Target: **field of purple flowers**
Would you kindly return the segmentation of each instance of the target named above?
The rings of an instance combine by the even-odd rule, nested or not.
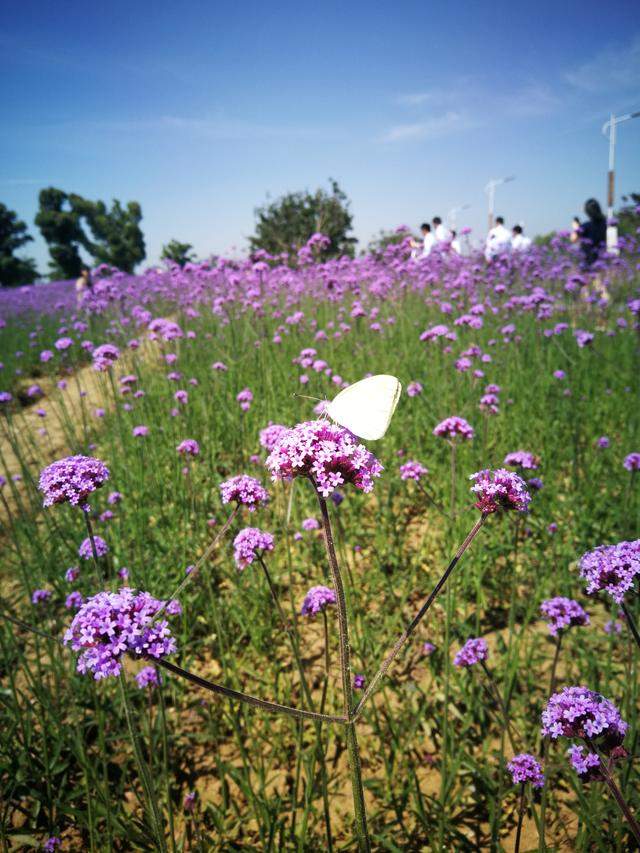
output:
[[[3,553],[0,608],[0,839],[5,850],[540,850],[626,851],[640,843],[638,711],[640,524],[640,277],[636,244],[586,270],[561,236],[550,247],[493,261],[442,254],[416,264],[404,244],[362,258],[317,262],[313,242],[292,260],[264,256],[126,275],[104,269],[82,307],[66,283],[0,294],[0,492]],[[374,373],[394,374],[404,384],[400,403],[384,439],[366,443],[325,417],[324,402],[348,384]],[[52,456],[52,425],[62,434],[66,452]],[[89,376],[100,392],[99,406],[84,392]]]

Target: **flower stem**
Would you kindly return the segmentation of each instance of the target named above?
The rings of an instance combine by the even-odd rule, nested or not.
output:
[[[346,733],[357,834],[359,850],[363,853],[372,850],[369,837],[362,779],[361,763],[355,723],[351,718],[353,707],[353,691],[351,679],[350,652],[346,602],[343,582],[336,555],[330,519],[326,502],[318,490],[316,490],[322,517],[325,542],[329,565],[337,601],[339,633],[339,652],[343,692],[343,713],[347,718]]]
[[[102,581],[102,573],[100,567],[94,535],[93,526],[90,517],[89,512],[85,510],[83,513],[90,542],[94,566],[96,571],[96,579],[99,586]]]
[[[623,601],[621,606],[627,623],[635,641],[640,649],[640,634],[631,613],[629,609]]]
[[[121,691],[126,720],[141,781],[150,812],[152,826],[158,848],[163,853],[167,853],[167,849],[162,821],[156,798],[151,776],[143,755],[138,732],[134,724],[132,710],[128,699],[126,681],[124,672],[121,668],[120,675]]]
[[[352,715],[354,720],[359,716],[364,705],[377,686],[381,678],[385,675],[391,664],[397,656],[406,642],[414,632],[420,622],[432,605],[459,561],[483,525],[487,517],[484,513],[476,522],[458,550],[429,596],[416,615],[402,633],[387,656],[383,661],[378,671],[368,684]]]
[[[525,810],[525,783],[521,783],[520,794],[518,816],[514,853],[519,853],[520,848],[522,828]]]
[[[636,840],[640,845],[640,825],[632,813],[628,805],[610,772],[604,757],[598,751],[593,743],[589,738],[585,738],[586,743],[591,750],[599,756],[600,762],[599,770],[602,774],[603,779],[613,796],[616,802],[627,821]]]

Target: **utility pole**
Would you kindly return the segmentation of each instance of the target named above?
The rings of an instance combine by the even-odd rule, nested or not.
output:
[[[485,187],[485,191],[488,196],[488,230],[491,230],[493,226],[494,212],[495,191],[496,187],[505,183],[515,180],[515,175],[506,177],[490,180]]]
[[[613,217],[613,210],[615,202],[615,156],[616,134],[617,125],[634,118],[640,117],[640,110],[632,113],[619,116],[611,113],[610,118],[603,126],[602,131],[605,136],[609,135],[609,160],[608,173],[607,196],[607,212],[609,220]]]

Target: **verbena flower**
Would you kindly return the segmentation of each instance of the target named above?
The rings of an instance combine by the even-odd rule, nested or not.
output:
[[[270,453],[274,448],[283,434],[287,432],[289,428],[279,424],[275,424],[270,422],[267,427],[262,429],[259,434],[259,439],[260,445]]]
[[[77,610],[81,607],[83,602],[83,598],[81,594],[77,590],[72,592],[65,598],[65,608]]]
[[[164,603],[145,592],[138,592],[125,587],[116,592],[100,592],[87,600],[75,616],[64,636],[64,643],[80,654],[78,658],[77,670],[82,673],[92,673],[95,680],[118,675],[121,670],[123,654],[130,654],[139,657],[162,658],[176,651],[177,646],[166,620],[161,619],[154,623],[153,619]]]
[[[627,730],[628,726],[612,702],[601,695],[582,686],[572,686],[564,688],[551,696],[542,715],[542,735],[550,737],[555,740],[559,737],[598,739],[607,749],[621,744]]]
[[[242,474],[221,483],[220,489],[223,505],[234,501],[241,505],[246,506],[250,511],[254,511],[258,506],[267,504],[269,500],[269,496],[266,490],[258,480],[248,475]]]
[[[306,531],[316,530],[320,528],[320,524],[318,520],[314,517],[305,518],[302,522],[302,529]]]
[[[310,477],[322,495],[326,498],[337,488],[348,483],[365,492],[373,491],[373,477],[378,477],[383,469],[378,460],[344,428],[323,420],[299,423],[283,435],[268,457],[265,464],[271,473],[273,481],[288,480],[298,476]]]
[[[519,450],[506,455],[503,464],[515,467],[519,467],[525,470],[536,470],[539,466],[539,460],[535,455],[527,451]]]
[[[33,592],[31,600],[33,604],[42,604],[47,602],[51,599],[52,595],[51,591],[47,589],[37,589]]]
[[[516,510],[520,512],[526,512],[531,499],[524,480],[517,474],[504,469],[478,471],[470,476],[474,483],[470,490],[477,495],[476,507],[483,513],[492,513],[502,510]]]
[[[336,604],[336,595],[334,590],[325,586],[320,585],[310,588],[305,597],[301,609],[302,616],[314,616],[326,609],[327,606]]]
[[[454,658],[454,665],[458,667],[469,667],[487,659],[489,650],[486,641],[482,638],[469,638],[462,647],[456,654]]]
[[[399,469],[401,478],[403,481],[410,480],[418,481],[429,473],[427,468],[418,461],[414,460],[409,460],[405,463],[400,465]]]
[[[86,500],[89,495],[104,484],[109,478],[109,470],[101,460],[91,457],[79,455],[64,458],[55,462],[44,468],[41,472],[39,480],[39,489],[44,494],[44,507],[67,502],[73,506],[86,507]]]
[[[45,842],[43,846],[43,850],[47,853],[55,853],[55,851],[62,843],[60,838],[55,836],[50,836]]]
[[[625,457],[623,464],[625,468],[629,471],[636,471],[640,470],[640,452],[632,452]]]
[[[133,427],[132,432],[133,437],[143,437],[147,436],[149,432],[149,428],[145,425],[140,425]]]
[[[579,603],[574,600],[561,596],[543,601],[540,607],[541,613],[550,620],[547,624],[550,634],[556,636],[562,630],[574,626],[585,625],[589,624],[589,616]]]
[[[135,676],[136,683],[140,689],[145,689],[155,687],[161,683],[161,679],[155,667],[151,666],[146,666],[139,671]]]
[[[193,457],[198,456],[200,452],[200,448],[198,442],[193,439],[184,439],[176,448],[177,452],[184,455]]]
[[[247,527],[239,532],[234,540],[234,559],[239,570],[242,570],[256,559],[258,555],[257,551],[272,551],[274,547],[274,538],[272,534],[253,527]]]
[[[521,753],[514,756],[506,766],[511,775],[513,784],[518,784],[530,782],[533,787],[540,788],[544,786],[545,778],[540,764],[533,755],[526,753]]]
[[[96,348],[92,354],[94,369],[102,372],[107,370],[117,361],[120,356],[120,352],[118,348],[111,344],[105,344]]]
[[[364,689],[366,681],[364,674],[355,674],[353,680],[353,690],[360,690]]]
[[[425,641],[422,647],[423,654],[429,656],[436,650],[436,646],[430,641]]]
[[[253,394],[249,388],[245,388],[237,394],[236,399],[239,404],[242,411],[248,411],[253,401]]]
[[[592,594],[602,591],[607,593],[616,603],[621,604],[625,595],[633,585],[635,578],[640,572],[640,539],[630,542],[624,541],[614,545],[598,547],[582,556],[578,564],[580,574],[587,582],[587,593]]]
[[[434,428],[433,432],[434,436],[447,438],[452,440],[458,438],[469,440],[473,439],[474,435],[474,429],[465,419],[457,416],[451,416],[442,421]]]
[[[589,781],[601,778],[600,765],[600,759],[597,754],[587,749],[583,746],[573,744],[567,751],[571,764],[583,781]]]
[[[93,553],[91,540],[88,536],[82,542],[78,550],[78,554],[82,559],[89,560],[93,559]],[[105,556],[109,550],[108,545],[102,537],[96,535],[93,537],[96,553],[98,557]]]

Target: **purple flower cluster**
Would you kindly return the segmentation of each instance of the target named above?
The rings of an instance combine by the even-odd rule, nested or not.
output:
[[[274,481],[291,479],[297,476],[311,477],[317,488],[325,498],[342,485],[349,483],[365,492],[373,490],[373,478],[381,475],[382,466],[373,454],[355,440],[354,436],[344,428],[323,420],[299,423],[283,435],[268,457],[265,463]]]
[[[270,422],[267,427],[262,429],[259,434],[259,439],[260,445],[270,453],[275,447],[281,437],[287,432],[289,428],[279,424],[275,424]]]
[[[158,686],[161,682],[158,672],[154,666],[146,666],[139,671],[135,676],[136,683],[140,689],[152,688]]]
[[[89,495],[104,484],[109,478],[109,472],[105,464],[96,458],[78,455],[64,458],[53,463],[43,469],[39,479],[39,489],[44,495],[43,505],[47,507],[56,504],[67,502],[73,506],[86,507],[86,500]]]
[[[518,475],[505,469],[478,471],[469,477],[475,482],[471,489],[477,496],[476,506],[483,514],[512,509],[522,512],[526,512],[531,499],[525,481]]]
[[[221,483],[220,488],[221,496],[223,504],[234,502],[247,507],[250,511],[254,511],[258,506],[267,504],[269,500],[269,496],[267,491],[258,480],[246,474],[241,474]]]
[[[582,686],[565,687],[551,696],[542,715],[542,735],[550,737],[555,740],[559,737],[601,739],[607,749],[621,744],[627,730],[628,726],[612,702],[601,695]]]
[[[541,613],[550,620],[547,624],[550,634],[556,637],[559,632],[572,626],[579,626],[589,624],[589,616],[579,603],[574,600],[561,596],[543,601],[540,607]]]
[[[193,439],[183,439],[176,448],[177,452],[186,456],[190,456],[194,457],[199,455],[200,449],[198,442]]]
[[[422,477],[428,475],[428,469],[419,462],[415,460],[409,460],[399,467],[401,479],[405,481],[410,480],[419,481]]]
[[[453,440],[457,438],[468,440],[474,439],[474,429],[465,419],[457,416],[452,416],[447,418],[438,424],[433,431],[434,436],[447,438]]]
[[[518,467],[524,470],[536,470],[539,466],[539,460],[535,455],[527,451],[519,450],[506,455],[503,464],[514,467]]]
[[[640,470],[640,452],[632,452],[625,457],[623,464],[626,470],[633,472]]]
[[[469,638],[457,653],[454,658],[454,665],[458,667],[469,667],[487,659],[489,650],[486,641],[482,638]]]
[[[544,786],[545,778],[540,764],[533,755],[526,753],[521,753],[514,756],[512,760],[507,764],[507,768],[512,777],[513,784],[521,784],[530,782],[533,787],[540,788]]]
[[[94,369],[102,372],[107,370],[117,361],[120,356],[120,352],[118,348],[111,344],[105,344],[96,348],[92,353]]]
[[[76,614],[64,637],[64,643],[80,654],[78,658],[77,670],[82,673],[92,672],[95,680],[118,675],[122,667],[121,659],[125,653],[159,659],[174,652],[177,647],[167,622],[161,619],[154,624],[153,619],[165,603],[144,592],[139,592],[125,587],[116,592],[101,592],[88,599]]]
[[[600,769],[600,759],[597,754],[592,751],[588,750],[583,746],[574,744],[567,751],[571,764],[583,781],[589,781],[601,778]]]
[[[583,555],[578,564],[580,574],[587,582],[587,593],[591,595],[601,591],[606,592],[616,603],[621,604],[625,595],[633,585],[635,578],[640,572],[640,539],[630,542],[622,542],[615,545],[601,546]]]
[[[93,559],[93,553],[91,540],[88,536],[82,542],[78,550],[78,554],[82,559],[89,560]],[[94,535],[93,539],[97,556],[100,557],[105,556],[109,551],[108,546],[105,540],[99,536]]]
[[[34,605],[46,603],[50,600],[52,596],[52,592],[47,589],[37,589],[33,592],[31,600]]]
[[[333,589],[321,585],[310,588],[305,597],[301,609],[302,616],[314,616],[323,611],[327,606],[336,604],[336,595]]]
[[[240,531],[234,539],[234,558],[236,565],[239,570],[243,570],[256,559],[258,551],[272,551],[274,547],[274,538],[272,534],[253,527],[247,527]]]

